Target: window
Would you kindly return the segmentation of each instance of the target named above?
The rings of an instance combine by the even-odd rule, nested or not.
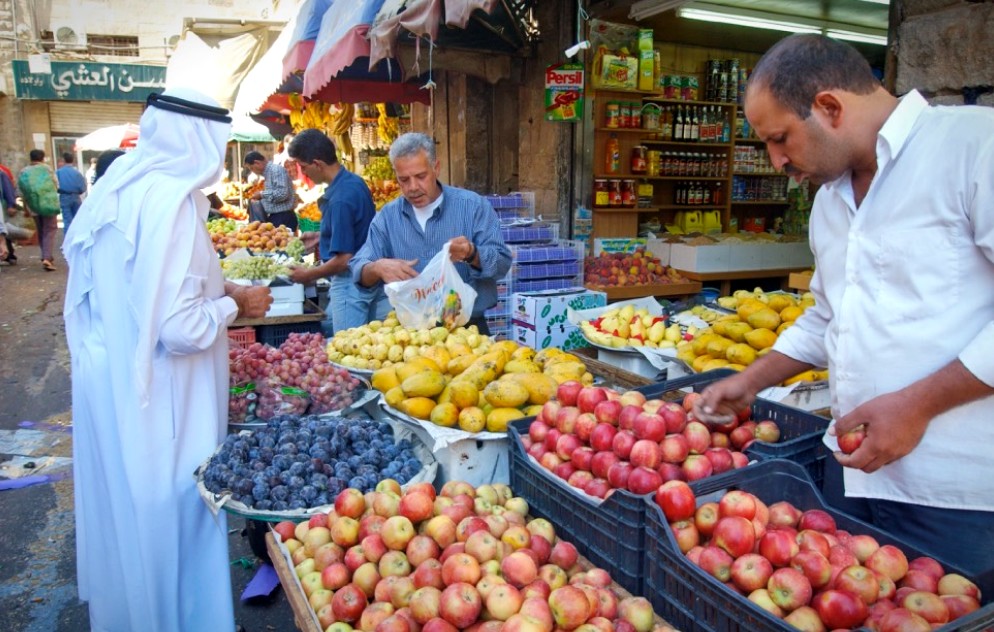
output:
[[[137,36],[106,35],[96,34],[87,34],[84,41],[81,45],[73,47],[64,47],[56,41],[55,34],[51,31],[42,31],[41,36],[42,49],[46,52],[50,52],[67,49],[85,51],[95,55],[119,57],[139,57],[139,41]]]

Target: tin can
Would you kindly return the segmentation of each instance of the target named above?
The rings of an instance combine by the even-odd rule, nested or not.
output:
[[[631,106],[629,102],[620,102],[619,107],[619,127],[624,128],[630,128],[631,114]]]
[[[620,127],[620,107],[618,102],[607,102],[605,110],[605,127],[610,128],[616,128]]]
[[[642,128],[642,105],[638,102],[631,102],[630,107],[629,128]]]

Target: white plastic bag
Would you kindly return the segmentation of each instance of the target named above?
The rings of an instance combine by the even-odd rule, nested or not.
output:
[[[392,282],[385,285],[385,291],[401,325],[414,329],[425,329],[441,326],[451,329],[464,325],[469,321],[477,295],[476,291],[462,279],[457,269],[450,259],[449,250],[449,241],[429,262],[418,276],[410,280]]]

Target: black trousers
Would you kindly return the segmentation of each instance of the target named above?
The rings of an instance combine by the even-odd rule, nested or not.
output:
[[[293,210],[280,212],[269,214],[267,220],[275,226],[284,226],[291,230],[291,232],[296,233],[298,226],[298,218]]]

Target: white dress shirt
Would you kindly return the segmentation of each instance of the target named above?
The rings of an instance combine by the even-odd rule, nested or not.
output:
[[[957,358],[980,380],[994,387],[994,109],[983,107],[932,107],[915,91],[904,96],[879,133],[876,146],[878,168],[861,205],[856,206],[850,173],[824,186],[816,196],[810,222],[810,242],[817,264],[811,287],[817,303],[776,341],[775,349],[793,358],[830,368],[834,418],[840,418],[874,397],[900,389],[930,375]],[[994,395],[940,414],[931,421],[920,444],[911,453],[871,474],[845,468],[846,495],[961,509],[994,510]],[[826,444],[835,447],[835,439],[826,436]]]

